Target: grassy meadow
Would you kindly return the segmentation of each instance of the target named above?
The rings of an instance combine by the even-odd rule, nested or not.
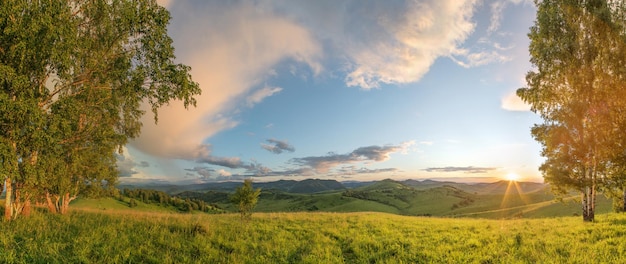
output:
[[[437,218],[406,216],[383,213],[329,213],[325,212],[305,213],[255,213],[251,221],[242,223],[237,214],[190,214],[106,209],[102,207],[75,206],[68,215],[53,215],[37,211],[30,217],[11,222],[0,222],[0,263],[434,263],[626,263],[626,214],[598,214],[596,223],[583,223],[580,217],[504,220],[460,218]]]
[[[288,193],[272,190],[262,190],[255,212],[358,212],[369,211],[414,216],[459,217],[486,218],[494,219],[509,218],[536,218],[566,216],[574,216],[580,214],[580,206],[579,195],[573,193],[568,196],[562,197],[563,202],[558,202],[554,194],[547,188],[538,189],[527,192],[519,191],[516,183],[499,183],[489,186],[507,190],[493,191],[486,190],[478,191],[466,190],[447,185],[433,187],[426,189],[420,189],[390,180],[385,180],[371,185],[347,190],[316,193],[312,194]],[[214,203],[228,211],[233,212],[237,210],[228,199],[228,194],[217,192],[186,192],[182,196],[203,200],[209,203]],[[597,196],[597,214],[612,212],[612,200],[602,195]]]

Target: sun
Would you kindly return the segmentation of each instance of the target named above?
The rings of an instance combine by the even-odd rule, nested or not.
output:
[[[505,176],[506,181],[507,180],[510,181],[518,181],[520,179],[519,175],[513,172],[509,173]]]

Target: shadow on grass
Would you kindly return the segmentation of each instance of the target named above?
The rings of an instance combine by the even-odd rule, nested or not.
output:
[[[610,224],[615,225],[626,225],[626,219],[622,218],[618,219],[611,219],[609,220]]]

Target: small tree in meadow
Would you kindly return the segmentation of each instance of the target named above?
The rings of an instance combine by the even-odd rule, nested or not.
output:
[[[235,192],[231,197],[231,202],[236,205],[241,215],[242,220],[250,220],[253,208],[256,206],[261,190],[259,187],[255,191],[252,186],[252,179],[246,179],[241,187],[237,187]]]

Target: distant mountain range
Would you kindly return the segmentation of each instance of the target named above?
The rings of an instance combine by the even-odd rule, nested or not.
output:
[[[518,182],[500,181],[489,183],[461,183],[450,181],[421,180],[411,180],[397,181],[388,179],[380,181],[351,181],[341,182],[334,180],[309,179],[299,181],[293,180],[283,180],[268,182],[254,182],[253,187],[268,191],[270,190],[289,193],[304,194],[308,194],[351,189],[372,185],[381,182],[396,182],[413,188],[417,190],[423,190],[446,186],[456,188],[469,193],[484,194],[505,194],[507,190],[519,193],[524,193],[533,192],[545,188],[547,184],[530,182]],[[241,182],[219,182],[195,184],[184,184],[180,185],[169,183],[159,183],[139,182],[137,183],[126,183],[118,185],[118,188],[123,189],[125,188],[132,189],[140,188],[157,190],[166,192],[170,194],[175,194],[188,191],[200,192],[207,191],[214,191],[231,192],[241,185]]]
[[[419,180],[408,180],[398,181],[390,179],[364,182],[354,181],[341,182],[334,180],[308,179],[300,181],[282,180],[270,182],[254,182],[253,187],[262,189],[254,212],[295,212],[312,211],[335,212],[361,212],[370,211],[417,216],[469,217],[492,218],[546,217],[574,215],[580,210],[578,203],[573,202],[576,196],[571,194],[560,198],[567,203],[558,203],[548,184],[529,182],[499,181],[488,183],[462,183],[451,181]],[[237,208],[230,201],[231,194],[242,182],[220,182],[218,183],[186,184],[182,185],[157,183],[145,184],[120,184],[119,189],[133,188],[160,190],[178,198],[200,200],[229,212],[236,212]],[[612,201],[603,197],[598,198],[598,212],[610,212]]]

